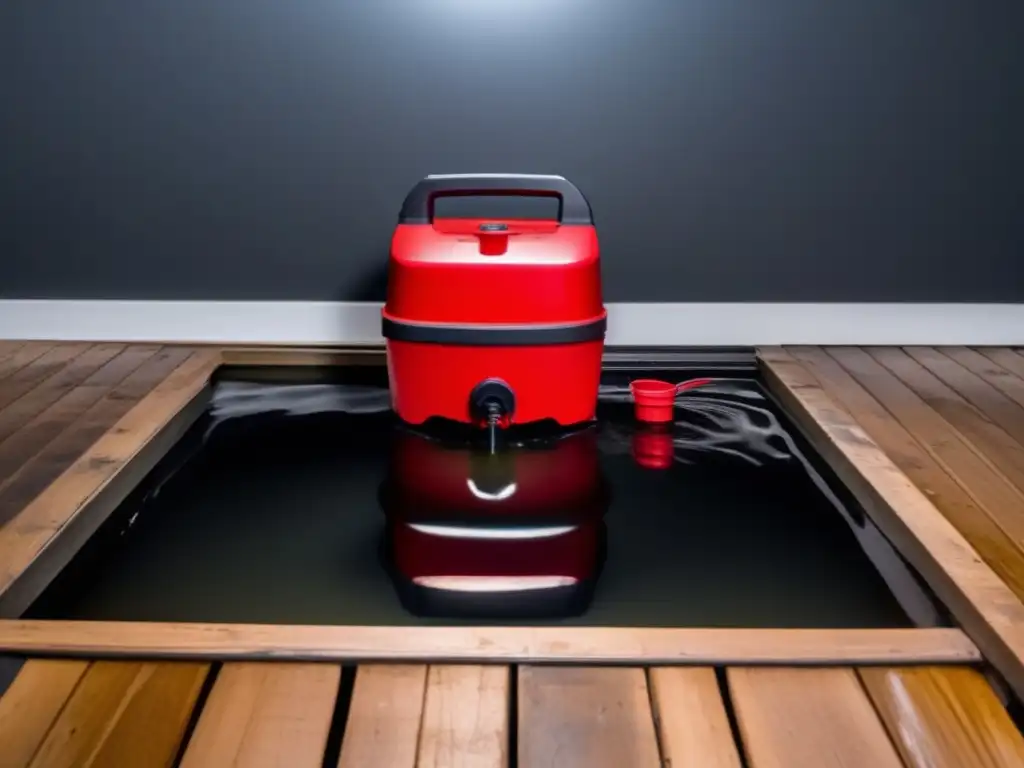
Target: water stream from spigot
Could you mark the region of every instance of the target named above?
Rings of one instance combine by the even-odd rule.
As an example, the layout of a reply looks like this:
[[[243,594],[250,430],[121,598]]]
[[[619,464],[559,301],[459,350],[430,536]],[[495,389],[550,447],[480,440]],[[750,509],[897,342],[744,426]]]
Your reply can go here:
[[[488,412],[487,416],[489,445],[490,454],[493,455],[497,453],[498,432],[501,416],[501,406],[497,403],[492,401],[488,405]]]

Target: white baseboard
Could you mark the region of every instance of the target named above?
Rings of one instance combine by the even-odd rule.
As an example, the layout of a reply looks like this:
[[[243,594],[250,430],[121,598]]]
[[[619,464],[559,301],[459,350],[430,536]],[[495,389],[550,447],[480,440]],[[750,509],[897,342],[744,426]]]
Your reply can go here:
[[[743,346],[790,344],[929,345],[1024,345],[1024,304],[811,303],[610,303],[607,344],[614,346]],[[380,344],[380,304],[359,302],[315,302],[0,300],[0,339],[219,343],[242,344]]]

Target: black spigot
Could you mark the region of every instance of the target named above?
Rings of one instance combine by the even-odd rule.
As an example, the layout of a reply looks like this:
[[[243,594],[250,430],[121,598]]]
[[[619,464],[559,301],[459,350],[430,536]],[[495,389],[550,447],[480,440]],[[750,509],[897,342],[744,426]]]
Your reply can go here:
[[[470,410],[475,420],[486,423],[488,433],[489,447],[492,454],[497,451],[498,437],[502,419],[507,419],[513,416],[515,408],[515,396],[509,385],[501,379],[491,378],[483,381],[476,385],[470,394]]]

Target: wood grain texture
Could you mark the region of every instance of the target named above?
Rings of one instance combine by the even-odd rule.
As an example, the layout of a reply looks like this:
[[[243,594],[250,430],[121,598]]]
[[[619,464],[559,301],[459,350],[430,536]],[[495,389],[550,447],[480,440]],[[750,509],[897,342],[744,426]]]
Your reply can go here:
[[[714,668],[672,668],[656,667],[649,670],[649,683],[654,716],[660,743],[663,764],[672,768],[741,768],[741,764]]]
[[[54,348],[57,344],[50,342],[29,342],[11,351],[0,360],[0,380],[8,379]]]
[[[1024,507],[1024,499],[1013,485],[947,421],[889,368],[863,350],[845,348],[828,350],[843,366],[889,410],[895,420],[905,425],[943,466],[946,470],[978,503],[981,508],[1024,554],[1024,535],[1020,521],[1024,519],[1019,513]],[[913,380],[914,369],[927,375],[916,363],[898,350],[894,350],[898,356],[890,356],[884,351],[879,354],[889,366],[901,371]],[[1011,515],[1003,514],[1007,509],[1018,511]]]
[[[1012,768],[1024,766],[1024,740],[984,677],[973,669],[916,667],[910,668],[860,670],[860,675],[907,768]]]
[[[156,348],[133,347],[123,351],[93,374],[61,396],[50,405],[33,413],[23,425],[0,443],[0,525],[6,520],[5,512],[12,509],[17,512],[27,501],[18,506],[2,501],[4,489],[16,482],[21,471],[38,453],[62,436],[60,450],[67,451],[66,443],[74,438],[72,430],[81,416],[106,396],[130,374],[155,353]],[[46,487],[44,483],[35,493]]]
[[[139,475],[129,487],[117,487],[117,494],[107,494],[104,519],[167,448],[155,439],[173,426],[179,429],[183,426],[178,416],[206,390],[210,375],[219,362],[219,356],[212,353],[194,353],[123,417],[24,509],[0,529],[0,595],[6,592],[60,535],[63,548],[60,568],[102,521],[95,513],[88,517],[89,528],[79,528],[79,539],[75,542],[65,531],[85,508],[94,513],[101,508],[95,502],[117,476],[129,466]],[[147,449],[150,462],[132,461]],[[155,449],[159,449],[159,456],[149,456]]]
[[[518,691],[518,759],[520,765],[533,768],[659,768],[661,761],[644,670],[640,668],[552,667],[523,666],[519,668]]]
[[[176,663],[149,664],[130,662],[95,662],[87,670],[31,762],[32,768],[120,768],[127,765],[153,767],[171,766],[178,752],[181,740],[208,669],[206,664]]]
[[[978,348],[976,351],[983,356],[997,365],[1002,369],[1013,374],[1024,382],[1024,356],[1009,348]],[[943,352],[948,352],[948,348],[940,348]]]
[[[1005,358],[1000,354],[1011,350],[986,350],[978,351],[964,347],[939,347],[937,351],[949,357],[996,389],[1019,406],[1024,408],[1024,365],[1017,365],[1010,356]],[[1001,358],[1009,361],[1009,369],[1000,362]]]
[[[853,670],[842,668],[807,670],[779,668],[730,668],[727,673],[730,691],[745,752],[751,768],[793,768],[805,766],[817,768],[904,768],[901,761]]]
[[[995,481],[1007,485],[1007,494],[1015,497],[1019,512],[1018,537],[1024,539],[1024,477],[1024,446],[1004,430],[1005,424],[997,424],[969,403],[918,361],[900,350],[886,349],[871,350],[871,355],[893,373],[972,447],[982,461],[995,471]],[[962,370],[957,363],[944,357],[944,361]],[[1024,420],[1024,411],[1013,406],[1020,414]]]
[[[363,665],[358,668],[337,768],[415,768],[427,677],[427,666],[411,665]]]
[[[897,419],[835,359],[818,347],[795,347],[786,349],[813,376],[835,401],[849,413],[856,414],[856,420],[879,446],[940,511],[968,540],[982,558],[1019,597],[1024,599],[1024,549],[998,525],[995,514],[982,505],[988,499],[985,488],[979,488],[981,500],[968,492],[951,474],[949,465],[964,448],[945,437],[932,439],[928,432],[919,428],[911,433],[912,419],[907,427]]]
[[[124,350],[124,345],[98,344],[90,347],[65,365],[58,371],[36,385],[30,390],[0,410],[0,442],[13,434],[39,414],[78,386],[88,381]]]
[[[221,669],[180,763],[181,768],[321,768],[340,681],[341,667],[329,664],[228,664]]]
[[[499,662],[586,664],[720,665],[732,663],[797,665],[942,663],[969,664],[981,661],[979,650],[963,632],[955,628],[903,629],[700,629],[576,627],[418,627],[414,633],[403,627],[375,626],[328,626],[30,620],[0,620],[0,652],[108,657],[119,655],[146,658],[258,659],[360,662]]]
[[[76,660],[29,660],[23,666],[11,685],[0,700],[0,768],[24,768],[28,766],[89,666],[89,662]]]
[[[959,531],[936,508],[845,410],[837,405],[806,370],[784,350],[762,348],[759,352],[768,386],[879,527],[926,580],[990,660],[998,668],[1019,695],[1024,694],[1024,605],[981,558]]]
[[[245,367],[274,366],[314,367],[327,366],[380,366],[385,364],[385,354],[383,349],[370,347],[362,349],[356,348],[343,349],[294,347],[290,348],[258,347],[225,347],[222,352],[224,365]]]
[[[37,453],[30,455],[26,452],[6,457],[0,454],[0,524],[16,517],[25,507],[68,469],[89,448],[108,431],[133,407],[163,381],[193,353],[191,349],[165,349],[157,352],[68,424],[57,438]]]
[[[93,344],[66,343],[54,346],[27,365],[11,373],[0,381],[0,412],[30,392],[51,376],[59,375],[75,358],[89,351]]]
[[[906,353],[928,370],[994,423],[999,424],[1009,435],[1024,445],[1024,408],[986,380],[943,353],[930,347],[905,347]],[[1012,377],[1007,377],[1007,381],[1013,381]]]
[[[510,671],[508,666],[436,665],[429,667],[417,756],[417,768],[505,768],[509,765]]]
[[[13,340],[0,340],[0,365],[11,356],[15,352],[23,347],[28,342]]]

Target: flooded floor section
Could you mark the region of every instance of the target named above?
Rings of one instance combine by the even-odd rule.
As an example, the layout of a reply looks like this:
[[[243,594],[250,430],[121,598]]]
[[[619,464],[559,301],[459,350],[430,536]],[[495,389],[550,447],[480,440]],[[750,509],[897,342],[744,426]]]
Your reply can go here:
[[[561,623],[578,625],[800,627],[893,627],[944,623],[937,608],[890,546],[832,482],[826,483],[754,378],[719,378],[712,385],[679,395],[675,424],[661,430],[636,426],[627,392],[628,372],[615,372],[602,388],[598,422],[556,439],[540,434],[515,434],[494,454],[461,435],[413,432],[395,423],[382,371],[362,372],[363,382],[284,383],[220,380],[208,412],[31,609],[34,618],[372,625]]]

